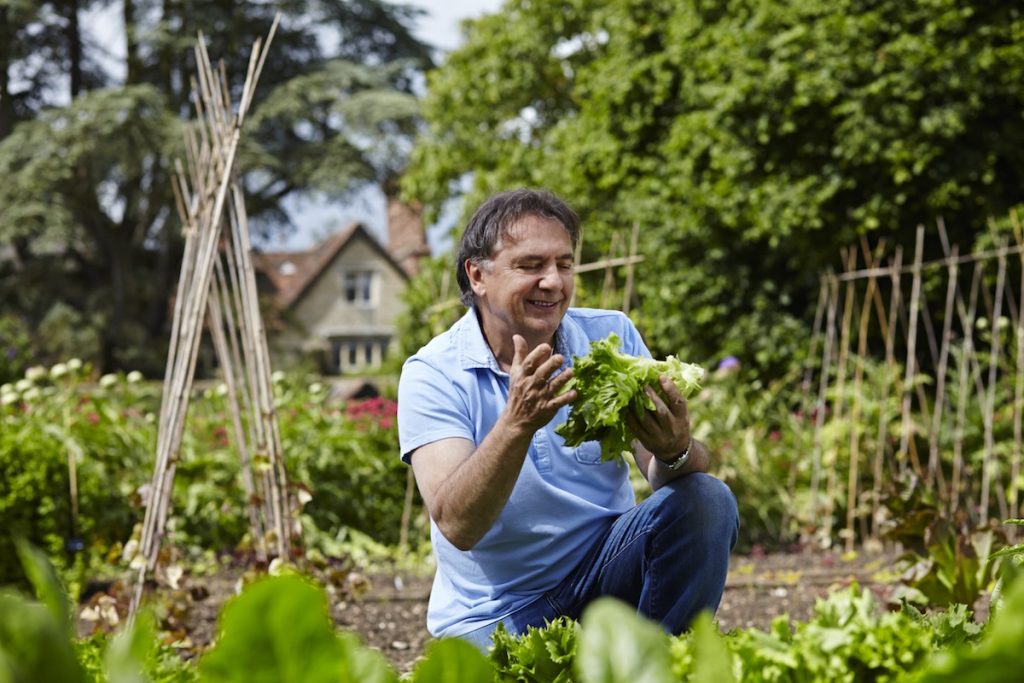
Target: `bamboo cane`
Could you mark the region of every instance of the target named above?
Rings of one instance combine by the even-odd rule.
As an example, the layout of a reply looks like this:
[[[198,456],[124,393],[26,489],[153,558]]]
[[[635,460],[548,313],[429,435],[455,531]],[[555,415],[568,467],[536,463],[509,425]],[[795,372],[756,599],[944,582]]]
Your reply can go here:
[[[902,259],[902,248],[897,245],[889,273],[891,284],[889,311],[888,317],[880,307],[879,312],[880,321],[886,318],[885,333],[885,380],[882,384],[882,393],[879,403],[878,433],[872,478],[872,514],[871,537],[878,540],[879,530],[882,480],[884,476],[883,467],[888,437],[888,411],[890,379],[896,376],[895,367],[895,333],[897,314],[901,293],[900,278]]]
[[[984,523],[989,519],[989,501],[994,455],[994,424],[995,397],[1001,336],[997,328],[997,322],[1001,316],[1006,269],[1006,258],[1001,253],[997,261],[997,274],[996,289],[990,327],[991,333],[987,399],[984,411],[984,450],[982,470],[982,485],[980,497],[979,519]]]
[[[851,280],[846,282],[846,292],[840,336],[839,354],[837,370],[836,397],[834,403],[833,418],[837,424],[842,424],[846,400],[845,390],[846,378],[846,365],[849,354],[850,332],[853,311],[855,303],[855,282]],[[831,541],[835,500],[838,496],[837,491],[839,456],[839,443],[835,440],[832,444],[827,484],[826,508],[824,519],[823,541]],[[856,249],[848,249],[846,256],[846,272],[855,269],[857,261]]]
[[[901,433],[899,457],[906,458],[908,454],[908,443],[911,437],[912,426],[910,419],[911,397],[911,388],[916,372],[916,354],[917,320],[920,304],[921,270],[923,252],[924,230],[923,226],[918,226],[915,247],[915,253],[910,308],[910,317],[907,330],[907,351],[901,411]],[[913,466],[919,474],[921,470],[920,463],[914,462]]]
[[[830,272],[827,276],[829,284],[830,295],[828,300],[828,304],[825,341],[822,354],[822,368],[819,380],[818,398],[816,407],[815,420],[814,441],[812,453],[812,468],[810,492],[810,505],[809,518],[817,521],[819,512],[817,501],[821,466],[822,438],[832,357],[832,348],[835,338],[835,320],[838,304],[838,279]]]
[[[937,489],[940,493],[946,490],[941,477],[941,463],[939,457],[939,441],[938,436],[941,432],[941,425],[945,404],[945,388],[949,350],[952,335],[953,309],[958,282],[958,265],[954,258],[948,266],[947,285],[940,356],[936,374],[936,395],[931,425],[931,433],[935,438],[930,440],[927,484],[931,486],[936,483],[937,473],[939,481]],[[957,256],[959,248],[953,247],[953,257]]]
[[[1009,518],[1020,518],[1019,498],[1022,454],[1022,417],[1024,417],[1024,251],[1020,251],[1020,262],[1021,260],[1019,306],[1015,320],[1016,340],[1016,377],[1014,397],[1013,418],[1014,447],[1010,465]],[[1011,211],[1010,216],[1015,240],[1019,249],[1024,244],[1024,237],[1016,211]],[[1016,540],[1018,533],[1018,527],[1010,526],[1010,538]]]
[[[960,493],[964,470],[963,445],[966,416],[967,392],[968,377],[974,353],[973,340],[973,332],[978,292],[982,278],[983,262],[979,262],[975,265],[967,307],[960,298],[957,302],[957,307],[964,333],[961,355],[958,365],[958,374],[959,384],[956,423],[954,434],[954,444],[953,465],[950,488],[950,513],[955,512],[959,507]]]
[[[606,260],[607,265],[605,269],[600,301],[601,308],[607,308],[610,297],[615,284],[613,267],[611,263],[618,248],[620,237],[619,233],[615,231],[612,235],[608,253]]]
[[[852,411],[850,418],[850,458],[847,487],[846,549],[849,553],[854,549],[855,535],[854,526],[857,515],[858,482],[859,474],[860,417],[864,369],[867,356],[867,337],[871,306],[877,279],[873,276],[868,279],[867,289],[862,304],[858,320],[858,360],[855,370]],[[862,246],[865,252],[865,258],[873,269],[881,259],[880,249],[871,257],[865,239],[862,239]],[[882,241],[880,248],[885,248]]]
[[[622,312],[628,315],[631,305],[633,286],[634,288],[634,264],[631,260],[626,266],[626,278],[623,295]],[[637,255],[639,232],[639,222],[633,223],[628,256],[631,259]]]
[[[225,92],[219,98],[214,92],[212,70],[201,35],[196,51],[199,94],[196,98],[197,107],[199,140],[189,130],[186,134],[186,154],[188,161],[188,178],[179,170],[175,188],[177,207],[189,211],[182,218],[186,228],[186,243],[191,229],[197,234],[194,251],[185,248],[190,258],[184,262],[179,280],[179,299],[176,303],[175,326],[168,361],[158,440],[156,465],[140,541],[141,562],[129,612],[134,616],[140,602],[146,574],[154,569],[170,505],[170,495],[198,353],[202,323],[210,301],[211,277],[220,227],[240,137],[241,123],[251,100],[256,78],[267,53],[259,50],[259,40],[252,51],[238,115],[232,118],[222,105],[227,99]],[[279,21],[277,16],[271,29],[271,37]],[[189,177],[194,191],[189,191]]]

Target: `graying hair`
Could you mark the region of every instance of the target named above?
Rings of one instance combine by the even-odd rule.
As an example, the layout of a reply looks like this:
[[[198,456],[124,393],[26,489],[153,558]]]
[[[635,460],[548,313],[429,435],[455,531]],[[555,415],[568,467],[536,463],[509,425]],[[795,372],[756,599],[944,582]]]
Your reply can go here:
[[[485,267],[501,239],[508,236],[510,230],[522,217],[534,215],[558,221],[568,233],[574,250],[578,242],[580,233],[580,221],[574,210],[552,192],[542,189],[524,189],[496,193],[490,197],[473,213],[461,237],[456,257],[456,276],[460,291],[460,299],[465,306],[472,306],[475,298],[465,268],[467,261]]]

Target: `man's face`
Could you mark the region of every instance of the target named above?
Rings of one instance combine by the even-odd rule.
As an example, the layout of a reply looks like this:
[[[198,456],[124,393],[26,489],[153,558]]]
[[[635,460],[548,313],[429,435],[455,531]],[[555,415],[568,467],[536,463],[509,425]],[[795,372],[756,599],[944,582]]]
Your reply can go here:
[[[556,220],[529,214],[514,224],[496,246],[489,263],[478,266],[469,263],[468,274],[475,294],[485,333],[492,344],[499,343],[498,339],[511,340],[512,334],[521,334],[532,347],[551,340],[570,303],[574,288],[572,243],[568,231]]]

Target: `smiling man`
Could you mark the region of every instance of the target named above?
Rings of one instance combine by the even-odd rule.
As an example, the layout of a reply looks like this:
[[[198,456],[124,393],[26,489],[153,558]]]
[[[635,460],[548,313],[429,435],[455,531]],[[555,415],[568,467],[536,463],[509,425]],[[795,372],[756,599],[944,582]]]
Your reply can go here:
[[[580,231],[579,217],[561,199],[546,191],[520,190],[496,194],[479,207],[465,228],[456,259],[456,275],[468,313],[405,362],[399,386],[398,418],[402,457],[411,466],[429,513],[437,568],[428,611],[428,628],[434,636],[459,636],[485,649],[499,622],[515,634],[563,615],[578,618],[587,603],[604,594],[628,601],[671,633],[681,633],[700,610],[718,608],[738,527],[736,501],[725,484],[707,474],[710,458],[704,445],[692,438],[686,401],[667,377],[647,390],[656,408],[630,424],[634,433],[645,435],[635,446],[634,459],[655,492],[637,506],[625,466],[603,461],[597,441],[570,448],[553,430],[566,419],[575,391],[561,391],[572,375],[571,357],[588,353],[590,342],[617,333],[626,353],[651,357],[638,332],[626,316],[616,311],[570,308],[574,287],[573,257]]]

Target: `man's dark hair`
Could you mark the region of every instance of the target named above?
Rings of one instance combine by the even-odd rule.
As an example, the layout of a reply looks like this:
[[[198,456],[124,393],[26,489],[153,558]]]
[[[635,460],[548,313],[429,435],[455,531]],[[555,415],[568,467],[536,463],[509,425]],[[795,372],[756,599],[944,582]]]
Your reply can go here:
[[[460,299],[467,307],[473,304],[474,296],[465,267],[467,261],[480,263],[489,259],[500,239],[507,236],[511,228],[521,219],[527,216],[538,216],[558,221],[568,232],[574,250],[578,242],[580,233],[580,221],[574,210],[552,192],[541,189],[518,189],[494,194],[478,208],[470,219],[461,238],[456,258],[456,275],[461,294]]]

